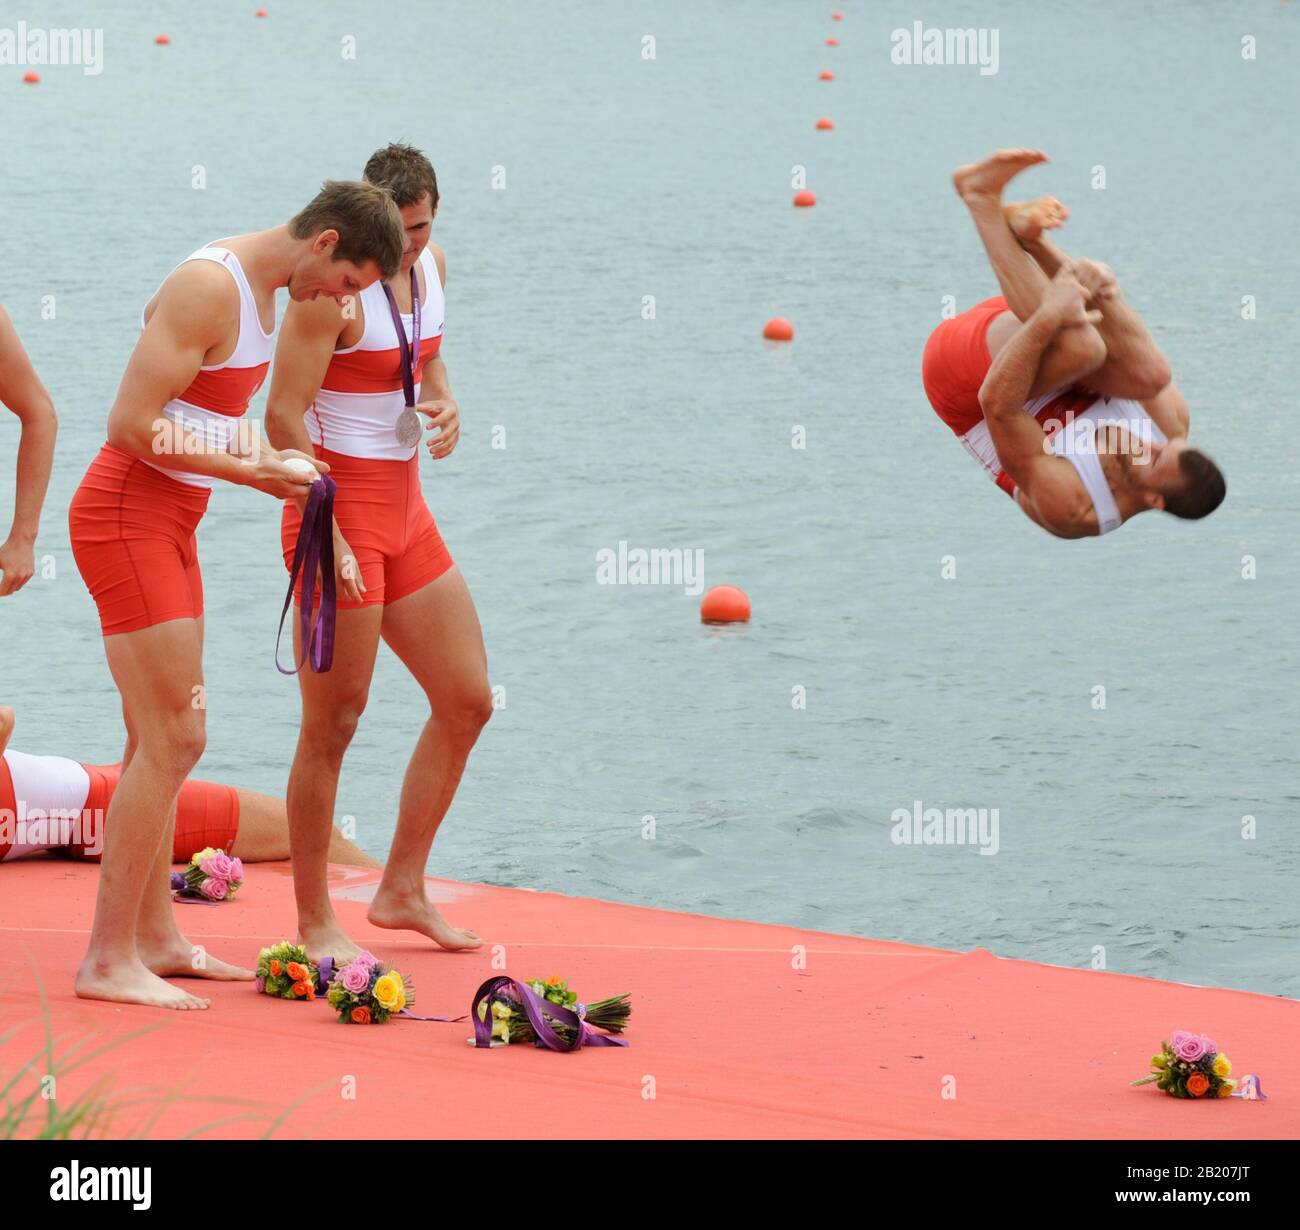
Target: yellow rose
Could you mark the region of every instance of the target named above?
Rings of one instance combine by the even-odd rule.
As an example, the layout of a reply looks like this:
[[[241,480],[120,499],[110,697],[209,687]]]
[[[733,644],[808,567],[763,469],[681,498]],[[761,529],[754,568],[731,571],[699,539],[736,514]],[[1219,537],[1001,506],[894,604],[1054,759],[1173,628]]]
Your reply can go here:
[[[493,1017],[498,1020],[507,1020],[511,1017],[512,1012],[508,1005],[499,1000],[493,1001],[492,1008]]]
[[[404,987],[400,976],[394,973],[382,975],[377,981],[374,988],[374,997],[381,1007],[390,1012],[399,1012],[405,1005],[405,998]]]
[[[491,1037],[508,1044],[510,1040],[509,1023],[506,1019],[496,1019],[494,1023]]]
[[[201,861],[205,858],[210,857],[216,853],[213,847],[208,847],[193,855],[191,861],[191,865],[198,866]]]
[[[1236,1082],[1231,1080],[1225,1080],[1219,1089],[1218,1094],[1219,1098],[1224,1098],[1232,1096],[1236,1088]]]
[[[1230,1075],[1232,1068],[1230,1061],[1226,1055],[1220,1053],[1215,1056],[1212,1065],[1212,1069],[1215,1075],[1221,1077],[1226,1077]]]

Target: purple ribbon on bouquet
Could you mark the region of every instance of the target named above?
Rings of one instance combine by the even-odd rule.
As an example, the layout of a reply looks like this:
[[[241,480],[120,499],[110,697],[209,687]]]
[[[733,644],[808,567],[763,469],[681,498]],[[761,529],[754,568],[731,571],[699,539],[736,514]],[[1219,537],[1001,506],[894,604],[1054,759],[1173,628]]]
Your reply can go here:
[[[521,1003],[537,1038],[542,1045],[554,1051],[572,1051],[584,1046],[628,1046],[627,1040],[593,1030],[584,1020],[585,1006],[580,1004],[578,1013],[539,997],[530,987],[507,976],[497,976],[483,983],[475,994],[471,1011],[474,1027],[476,1048],[490,1047],[492,1032],[491,1000],[499,990],[511,988]],[[547,1018],[576,1029],[573,1043],[565,1041],[551,1026]],[[479,1007],[486,1001],[488,1005],[484,1020],[479,1018]]]
[[[316,992],[321,996],[325,995],[337,969],[336,963],[332,957],[325,957],[320,962],[317,968]],[[416,1014],[403,1007],[397,1015],[420,1021],[444,1023],[455,1023],[467,1019],[464,1015],[452,1018],[439,1016],[427,1016]]]
[[[1258,1076],[1248,1074],[1243,1077],[1239,1088],[1229,1096],[1260,1101],[1267,1100],[1267,1096],[1263,1092]],[[1251,1092],[1245,1092],[1250,1087]]]
[[[337,606],[333,535],[333,507],[337,484],[327,475],[319,475],[311,484],[297,539],[286,597],[277,634],[275,659],[277,668],[282,674],[297,674],[308,661],[313,672],[321,673],[331,669],[334,646]],[[279,664],[279,650],[285,618],[293,602],[295,585],[301,575],[300,612],[299,616],[303,658],[292,671]],[[313,620],[318,567],[322,584],[319,615]]]

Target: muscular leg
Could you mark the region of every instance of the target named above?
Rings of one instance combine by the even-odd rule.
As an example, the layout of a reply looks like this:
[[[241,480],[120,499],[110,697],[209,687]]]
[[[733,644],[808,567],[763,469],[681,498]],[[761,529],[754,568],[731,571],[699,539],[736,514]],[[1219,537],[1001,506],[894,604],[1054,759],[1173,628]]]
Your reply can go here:
[[[467,758],[492,710],[486,658],[479,621],[467,586],[458,568],[453,567],[434,582],[384,608],[383,637],[425,690],[431,711],[406,770],[401,795],[397,828],[383,878],[367,917],[378,927],[416,930],[448,949],[476,948],[483,942],[476,934],[451,925],[425,895],[424,878],[432,842],[458,786]]]
[[[203,712],[192,707],[192,685],[201,682],[201,648],[194,620],[175,620],[135,632],[105,638],[108,664],[132,719],[136,742],[108,808],[95,916],[88,950],[76,978],[76,992],[83,997],[185,1009],[206,1008],[209,1003],[165,982],[147,966],[139,950],[137,936],[145,899],[167,894],[155,875],[156,857],[174,800],[187,773],[200,756],[204,740]]]
[[[327,872],[339,771],[367,700],[378,646],[383,606],[338,611],[332,670],[318,674],[305,667],[298,673],[303,709],[299,740],[289,778],[286,803],[300,938],[313,960],[328,955],[344,962],[361,952],[339,925],[328,895]],[[294,620],[295,654],[301,655],[298,620]]]
[[[968,208],[1010,310],[991,324],[987,338],[991,358],[1011,339],[1019,324],[1035,312],[1049,283],[1046,274],[1020,245],[1003,212],[1002,191],[1008,181],[1027,167],[1046,160],[1040,151],[1017,149],[996,152],[979,163],[960,166],[953,176],[954,185]],[[1091,375],[1105,360],[1105,342],[1093,324],[1086,323],[1063,328],[1044,353],[1030,394],[1031,398],[1050,393]]]
[[[1089,261],[1074,261],[1077,276],[1095,293],[1088,306],[1101,309],[1102,319],[1096,326],[1106,345],[1107,355],[1103,365],[1088,376],[1087,385],[1103,395],[1140,400],[1152,398],[1171,382],[1171,367],[1137,313],[1127,303],[1112,272],[1104,265]],[[1024,212],[1025,205],[1006,206],[1006,219],[1022,248],[1035,262],[1046,277],[1053,277],[1062,264],[1071,262],[1069,256],[1053,244]]]

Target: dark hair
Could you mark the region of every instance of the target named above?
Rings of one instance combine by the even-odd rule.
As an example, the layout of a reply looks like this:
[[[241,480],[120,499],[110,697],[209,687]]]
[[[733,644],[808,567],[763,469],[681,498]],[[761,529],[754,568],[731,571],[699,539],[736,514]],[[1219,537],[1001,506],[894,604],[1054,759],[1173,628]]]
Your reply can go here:
[[[363,174],[365,180],[386,189],[392,196],[399,208],[417,204],[427,195],[430,199],[431,208],[436,209],[439,197],[435,171],[427,157],[420,151],[406,144],[392,143],[371,155],[365,166]]]
[[[289,234],[296,239],[312,238],[328,228],[337,231],[339,237],[332,259],[351,261],[358,264],[373,260],[386,280],[399,271],[405,244],[405,233],[400,214],[390,194],[381,187],[358,181],[326,181],[317,196],[288,222]]]
[[[1184,519],[1199,519],[1209,515],[1221,504],[1226,494],[1226,484],[1223,474],[1212,460],[1199,450],[1188,448],[1179,453],[1178,464],[1182,482],[1177,490],[1165,494],[1165,511]]]

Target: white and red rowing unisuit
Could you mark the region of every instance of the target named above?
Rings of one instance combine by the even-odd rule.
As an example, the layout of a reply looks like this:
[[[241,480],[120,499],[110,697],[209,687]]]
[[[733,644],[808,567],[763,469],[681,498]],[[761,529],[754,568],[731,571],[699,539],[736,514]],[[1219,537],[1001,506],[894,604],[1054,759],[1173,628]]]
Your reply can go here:
[[[272,355],[274,335],[263,330],[257,302],[238,258],[229,249],[211,245],[193,253],[180,264],[195,260],[207,260],[226,267],[236,284],[240,299],[239,334],[234,350],[224,362],[202,367],[185,391],[165,405],[162,412],[170,421],[202,436],[210,449],[226,449],[235,437],[239,421],[265,379]],[[154,469],[191,486],[212,488],[215,481],[213,476],[170,468],[145,459]]]
[[[381,280],[360,291],[359,300],[363,316],[363,334],[354,346],[334,352],[320,388],[304,419],[311,441],[322,448],[352,457],[406,461],[415,455],[417,445],[404,446],[397,440],[397,423],[406,406],[397,333]],[[414,360],[415,391],[418,398],[420,376],[426,363],[439,353],[444,326],[445,298],[434,257],[426,246],[419,257],[426,288],[421,304],[420,353]],[[413,314],[401,313],[408,347],[413,339]]]

